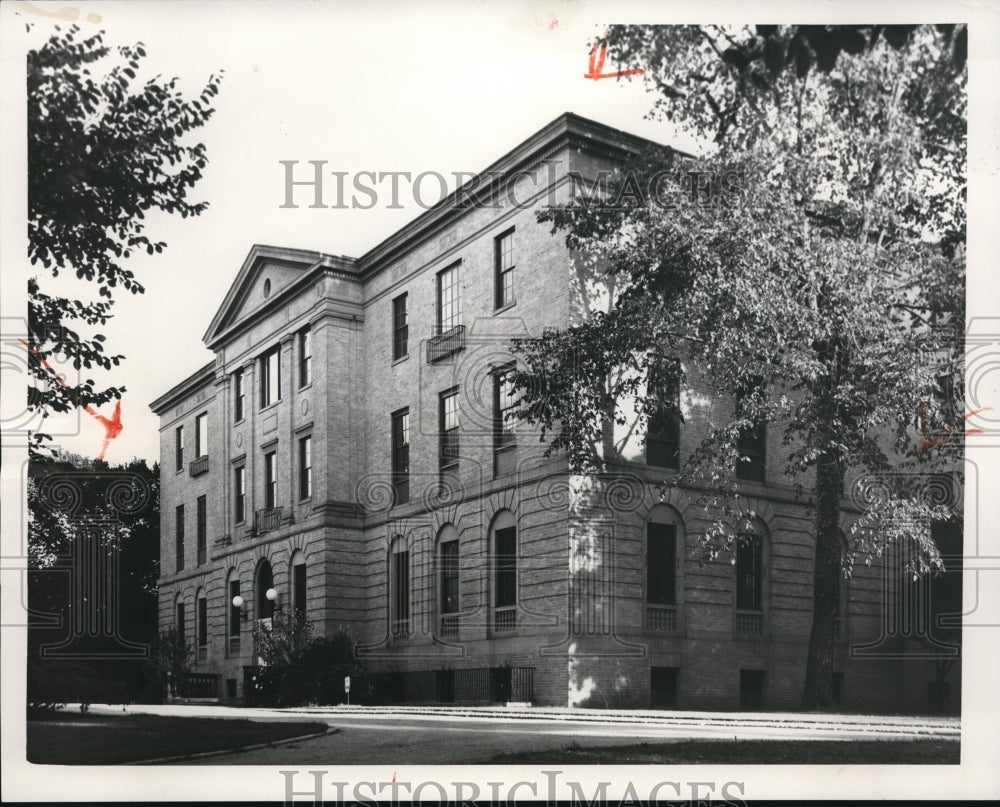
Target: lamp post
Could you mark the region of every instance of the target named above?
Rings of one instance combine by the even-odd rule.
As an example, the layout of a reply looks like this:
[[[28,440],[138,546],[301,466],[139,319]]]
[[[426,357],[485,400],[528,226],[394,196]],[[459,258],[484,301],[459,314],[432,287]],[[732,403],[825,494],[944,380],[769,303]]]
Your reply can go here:
[[[243,621],[247,621],[247,612],[245,608],[245,600],[239,595],[235,595],[232,599],[231,603],[234,608],[238,609],[240,616]]]
[[[265,592],[265,598],[273,604],[273,609],[275,614],[280,614],[282,610],[277,590],[273,587]]]

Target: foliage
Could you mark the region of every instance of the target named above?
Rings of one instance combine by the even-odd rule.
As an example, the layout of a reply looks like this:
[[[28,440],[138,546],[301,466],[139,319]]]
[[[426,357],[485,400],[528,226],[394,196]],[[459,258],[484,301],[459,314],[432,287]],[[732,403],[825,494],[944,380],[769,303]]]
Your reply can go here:
[[[571,327],[515,342],[520,416],[544,428],[552,450],[566,450],[573,466],[588,471],[614,460],[608,425],[649,411],[645,382],[653,365],[677,358],[680,378],[711,386],[716,401],[736,400],[731,415],[716,405],[707,435],[672,484],[689,482],[708,490],[704,503],[714,521],[701,540],[708,559],[733,548],[735,537],[755,515],[740,500],[745,488],[735,479],[740,437],[770,422],[780,427],[786,451],[784,469],[799,491],[809,490],[816,521],[813,633],[810,640],[805,706],[826,706],[832,696],[832,650],[841,564],[839,507],[849,472],[875,473],[896,487],[873,503],[852,547],[869,561],[893,540],[915,544],[918,570],[941,565],[928,529],[889,530],[887,524],[921,524],[952,515],[948,508],[914,496],[912,480],[947,460],[958,445],[919,446],[913,425],[922,406],[934,428],[959,425],[963,383],[957,352],[964,323],[965,61],[954,56],[959,29],[917,28],[899,40],[896,32],[869,33],[866,47],[841,46],[818,61],[819,70],[772,70],[766,83],[749,79],[758,69],[726,48],[761,46],[761,60],[780,43],[786,62],[823,39],[817,28],[768,31],[642,26],[612,28],[610,46],[624,64],[647,67],[645,78],[658,94],[657,112],[697,137],[714,137],[715,147],[705,158],[687,160],[661,148],[636,156],[607,190],[539,214],[567,237],[590,309]],[[948,376],[950,399],[938,394],[941,376]]]
[[[159,634],[153,654],[153,662],[156,669],[163,675],[177,676],[189,670],[191,660],[193,656],[193,648],[179,632],[175,626],[171,626]]]
[[[40,352],[31,356],[30,369],[41,390],[30,397],[28,405],[46,415],[120,398],[124,387],[99,388],[91,377],[66,386],[55,384],[40,359],[55,355],[65,356],[76,370],[118,366],[123,356],[107,352],[102,333],[86,338],[81,331],[105,325],[111,315],[113,289],[120,287],[134,294],[144,290],[127,263],[134,255],[159,253],[167,246],[145,234],[145,215],[156,210],[185,217],[203,213],[208,203],[187,201],[188,192],[200,178],[207,162],[204,144],[185,145],[184,135],[204,125],[212,116],[211,100],[218,92],[221,76],[212,76],[197,97],[186,98],[177,87],[177,80],[155,76],[138,85],[138,74],[146,54],[143,43],[113,48],[105,43],[103,31],[82,39],[76,26],[65,32],[59,31],[27,57],[28,107],[28,228],[30,261],[57,276],[64,271],[96,284],[100,300],[87,302],[45,292],[37,276],[29,281],[29,327],[33,347]],[[38,433],[36,443],[47,436]]]
[[[256,627],[254,635],[260,657],[268,664],[255,670],[246,697],[248,704],[258,705],[291,706],[310,703],[329,704],[341,702],[344,698],[343,678],[355,673],[358,667],[355,657],[355,644],[349,633],[342,630],[335,635],[311,638],[312,625],[302,612],[295,612],[294,618],[286,622],[277,620],[271,630]]]
[[[290,616],[276,615],[269,626],[258,623],[253,627],[253,637],[258,656],[269,666],[287,666],[296,664],[302,657],[308,644],[312,640],[313,625],[304,611],[295,609]]]
[[[35,661],[29,663],[27,682],[27,697],[29,714],[36,711],[50,711],[62,708],[69,702],[80,703],[82,712],[92,703],[124,703],[128,700],[125,686],[119,681],[104,679],[91,667],[81,663],[57,662],[43,663]]]
[[[76,651],[85,651],[91,658],[73,666],[87,669],[101,681],[122,686],[131,700],[157,700],[158,687],[148,659],[137,656],[134,660],[106,658],[108,651],[117,651],[117,639],[139,647],[156,644],[157,584],[159,561],[159,467],[137,460],[116,467],[67,455],[55,459],[32,452],[27,487],[28,551],[28,646],[31,677],[50,682],[80,678],[59,661],[42,660],[42,648],[73,640]],[[102,550],[113,553],[118,586],[95,603],[81,603],[69,579],[81,561],[79,554],[86,531],[93,537],[97,526]],[[73,610],[86,607],[95,609],[88,617],[104,624],[106,608],[117,610],[117,637],[86,637],[73,634],[82,620]],[[135,504],[129,507],[114,507],[107,494],[112,486],[119,492],[118,505]],[[73,700],[67,693],[61,700]]]

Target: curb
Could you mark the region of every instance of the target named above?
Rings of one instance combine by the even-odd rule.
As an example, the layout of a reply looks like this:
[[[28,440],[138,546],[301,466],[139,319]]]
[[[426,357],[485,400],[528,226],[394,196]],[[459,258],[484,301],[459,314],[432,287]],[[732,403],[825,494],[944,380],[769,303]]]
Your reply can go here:
[[[273,741],[253,744],[235,748],[215,750],[190,754],[184,754],[118,763],[124,765],[148,765],[196,759],[278,746],[294,742],[322,737],[332,734],[339,733],[340,729],[329,727],[324,731]]]

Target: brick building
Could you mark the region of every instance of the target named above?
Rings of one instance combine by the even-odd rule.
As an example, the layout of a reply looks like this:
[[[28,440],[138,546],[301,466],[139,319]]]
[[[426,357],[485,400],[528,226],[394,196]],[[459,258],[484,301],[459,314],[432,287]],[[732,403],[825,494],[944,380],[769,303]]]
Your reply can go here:
[[[468,703],[513,701],[602,707],[795,708],[801,696],[811,615],[812,519],[779,470],[780,433],[768,430],[745,445],[744,500],[757,514],[755,539],[734,558],[701,564],[692,553],[706,518],[697,491],[675,489],[662,499],[656,485],[698,443],[714,407],[732,406],[691,384],[679,394],[685,422],[656,424],[656,435],[628,427],[609,437],[608,472],[599,476],[570,475],[564,457],[545,458],[538,433],[504,423],[509,338],[571,323],[589,305],[588,282],[561,237],[535,219],[540,206],[569,200],[576,176],[588,180],[646,141],[567,113],[528,139],[453,194],[358,259],[261,245],[252,248],[204,338],[216,358],[151,404],[161,419],[161,629],[175,624],[196,648],[195,671],[211,675],[223,699],[242,695],[244,668],[255,663],[251,625],[294,609],[304,609],[323,634],[347,627],[387,701]],[[886,623],[887,604],[915,594],[889,566],[861,571],[843,589],[835,678],[844,707],[902,709],[924,705],[928,684],[944,680],[940,636]],[[955,706],[960,677],[957,665],[946,674]],[[858,511],[845,501],[845,528]]]

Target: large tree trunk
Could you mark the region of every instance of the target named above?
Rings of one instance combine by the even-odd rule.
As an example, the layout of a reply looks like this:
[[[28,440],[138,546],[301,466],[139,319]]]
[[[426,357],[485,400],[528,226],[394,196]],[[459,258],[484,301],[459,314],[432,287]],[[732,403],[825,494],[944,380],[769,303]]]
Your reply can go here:
[[[815,551],[813,601],[813,620],[808,649],[805,684],[802,705],[804,709],[824,709],[833,705],[833,656],[841,577],[840,506],[844,483],[844,469],[838,458],[824,453],[817,464],[815,495]]]

